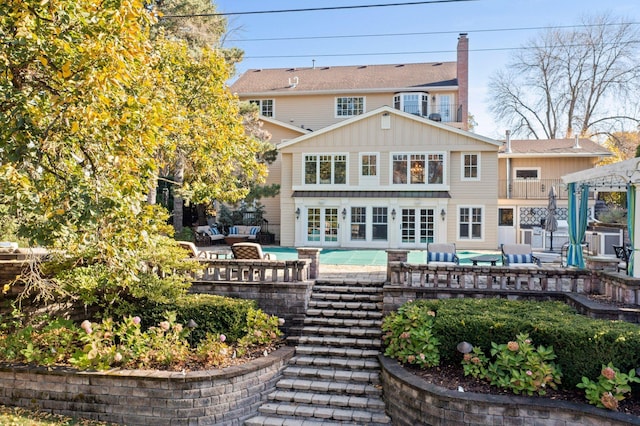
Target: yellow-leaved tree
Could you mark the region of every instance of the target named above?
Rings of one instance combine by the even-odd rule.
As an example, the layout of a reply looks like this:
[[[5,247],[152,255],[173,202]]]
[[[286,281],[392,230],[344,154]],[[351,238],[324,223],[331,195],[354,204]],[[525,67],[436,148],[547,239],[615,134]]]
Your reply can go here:
[[[168,214],[163,208],[147,203],[147,195],[162,167],[180,158],[199,176],[184,189],[192,193],[217,195],[226,190],[242,192],[242,177],[264,172],[255,164],[251,143],[247,149],[232,97],[221,84],[227,76],[225,63],[211,50],[203,49],[198,56],[186,55],[180,42],[150,42],[149,33],[156,17],[138,0],[107,2],[92,0],[27,0],[0,3],[0,141],[0,205],[4,205],[3,220],[14,220],[16,233],[31,244],[50,248],[52,260],[42,264],[42,276],[31,275],[26,284],[48,284],[37,288],[39,295],[51,287],[80,298],[87,304],[110,304],[124,295],[163,301],[175,297],[189,285],[185,272],[194,269],[172,239],[172,228],[167,225]],[[199,91],[198,96],[188,96],[185,88]]]

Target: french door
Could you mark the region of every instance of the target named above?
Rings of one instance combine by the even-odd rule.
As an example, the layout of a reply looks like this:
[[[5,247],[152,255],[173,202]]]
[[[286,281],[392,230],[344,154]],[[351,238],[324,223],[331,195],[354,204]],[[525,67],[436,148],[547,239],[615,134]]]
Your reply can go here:
[[[338,245],[339,225],[337,208],[309,208],[307,211],[307,242],[317,242],[324,246]]]
[[[410,246],[424,245],[434,241],[435,231],[435,217],[433,208],[403,208],[401,211],[401,245]]]

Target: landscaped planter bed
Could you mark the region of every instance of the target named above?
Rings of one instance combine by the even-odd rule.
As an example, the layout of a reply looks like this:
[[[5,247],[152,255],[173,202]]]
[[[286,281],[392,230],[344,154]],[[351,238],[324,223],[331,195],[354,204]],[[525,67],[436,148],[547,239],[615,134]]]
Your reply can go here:
[[[585,404],[513,395],[508,396],[462,392],[447,389],[430,383],[406,370],[394,360],[380,355],[382,370],[381,376],[387,411],[395,426],[432,425],[452,426],[465,425],[512,425],[567,426],[588,425],[607,426],[640,425],[640,417],[606,410]]]
[[[0,404],[53,412],[58,414],[129,425],[142,425],[242,425],[244,420],[256,414],[259,406],[273,389],[289,359],[293,356],[294,348],[283,347],[264,357],[245,364],[216,370],[181,372],[146,370],[114,370],[102,372],[79,371],[67,368],[53,368],[7,365],[0,366]]]

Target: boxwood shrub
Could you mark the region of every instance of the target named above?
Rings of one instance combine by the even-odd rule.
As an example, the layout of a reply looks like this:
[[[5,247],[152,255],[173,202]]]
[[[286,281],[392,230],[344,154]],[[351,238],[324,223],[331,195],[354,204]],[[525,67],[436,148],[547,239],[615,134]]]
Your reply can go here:
[[[116,318],[138,315],[141,319],[141,324],[143,329],[156,325],[165,319],[165,312],[171,311],[176,313],[177,322],[186,326],[192,319],[197,325],[192,331],[189,339],[190,345],[195,346],[204,339],[207,333],[225,334],[228,343],[234,343],[247,333],[247,314],[251,308],[258,309],[255,301],[239,299],[213,295],[199,294],[189,294],[177,299],[174,303],[161,304],[145,300],[138,300],[134,302],[122,303],[108,314]]]
[[[582,376],[593,378],[598,376],[602,367],[610,362],[623,372],[640,367],[640,325],[623,322],[593,319],[579,314],[572,308],[562,302],[546,301],[518,301],[495,298],[479,299],[457,299],[423,300],[414,302],[424,309],[426,315],[429,310],[436,312],[433,332],[441,344],[439,348],[442,363],[459,364],[463,355],[455,348],[462,340],[481,347],[487,356],[493,342],[501,344],[514,340],[518,333],[528,333],[534,345],[552,346],[557,357],[556,362],[563,374],[563,388],[574,388],[581,380]]]

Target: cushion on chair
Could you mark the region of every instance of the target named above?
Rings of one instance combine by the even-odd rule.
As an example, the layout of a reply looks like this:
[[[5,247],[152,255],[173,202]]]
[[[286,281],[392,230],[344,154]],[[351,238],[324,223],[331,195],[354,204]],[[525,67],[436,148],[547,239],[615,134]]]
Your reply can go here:
[[[250,235],[257,235],[260,230],[260,227],[258,226],[252,226],[250,230]]]
[[[453,253],[435,252],[428,252],[428,256],[427,261],[430,262],[455,262],[455,256]]]
[[[232,226],[230,227],[229,228],[229,235],[239,234],[238,233],[238,227],[236,226]]]
[[[210,231],[211,235],[220,235],[220,234],[219,230],[215,227],[210,227]]]
[[[511,264],[534,263],[533,259],[531,254],[508,254],[507,257],[508,263]]]

